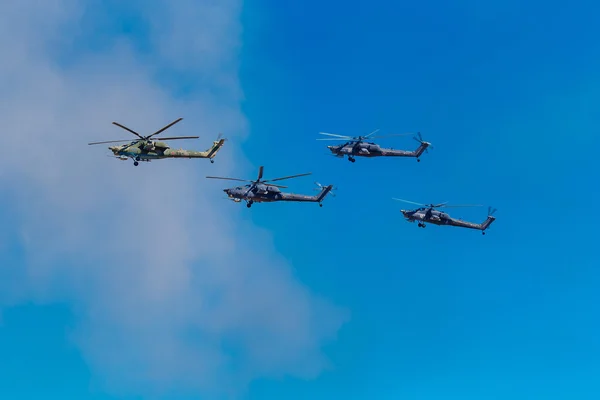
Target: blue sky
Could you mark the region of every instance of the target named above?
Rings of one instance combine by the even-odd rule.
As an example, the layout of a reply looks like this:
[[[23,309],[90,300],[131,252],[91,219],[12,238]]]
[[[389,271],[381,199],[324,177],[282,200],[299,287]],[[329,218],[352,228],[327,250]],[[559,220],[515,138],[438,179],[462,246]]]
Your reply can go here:
[[[600,48],[597,43],[600,32],[595,20],[600,6],[576,1],[568,6],[538,2],[430,2],[426,5],[375,0],[363,5],[307,1],[290,4],[261,0],[243,5],[239,80],[244,98],[240,106],[247,123],[247,135],[233,131],[233,154],[245,157],[227,172],[250,180],[262,164],[268,178],[310,171],[314,176],[290,182],[293,191],[312,192],[314,180],[338,185],[337,197],[326,199],[323,209],[309,204],[259,204],[250,210],[230,204],[217,206],[232,214],[230,222],[242,232],[259,232],[293,269],[293,277],[314,293],[349,311],[350,319],[322,349],[331,366],[310,380],[272,373],[251,382],[243,398],[382,399],[596,399],[600,394],[598,287],[600,280],[594,219],[581,213],[592,213],[599,199],[597,149]],[[6,295],[0,321],[0,394],[10,399],[55,398],[105,399],[142,397],[114,395],[73,342],[71,332],[82,312],[69,296],[54,296],[52,301]],[[139,5],[127,10],[114,5],[84,15],[82,26],[104,28],[82,32],[69,52],[63,51],[58,62],[66,68],[83,56],[108,51],[125,37],[132,45],[134,57],[154,64],[152,79],[177,102],[192,101],[207,90],[204,76],[153,57],[153,42]],[[319,130],[357,136],[379,128],[386,134],[419,131],[435,147],[417,164],[414,159],[358,159],[355,164],[328,156],[323,142],[316,142]],[[404,222],[393,196],[420,202],[480,203],[498,208],[497,219],[485,237],[475,231],[430,226],[425,230]],[[0,263],[13,266],[10,273],[0,269],[5,279],[14,277],[26,262],[17,229],[1,231]],[[2,220],[13,221],[14,199],[10,195],[0,198]],[[411,149],[417,144],[409,138],[384,139],[379,144]],[[485,209],[461,210],[455,215],[479,222],[485,218]],[[210,169],[204,165],[191,167],[203,174]],[[222,197],[216,186],[210,186],[214,198]]]
[[[276,245],[293,260],[303,281],[349,306],[354,317],[332,349],[335,370],[310,383],[286,382],[274,389],[271,382],[255,385],[257,397],[293,389],[289,398],[321,397],[446,399],[453,398],[596,398],[598,365],[597,258],[593,251],[596,228],[574,214],[598,200],[598,167],[594,155],[598,142],[596,131],[600,115],[594,105],[598,96],[598,32],[591,20],[598,7],[576,3],[568,7],[538,2],[453,3],[435,2],[424,5],[377,1],[360,6],[321,6],[316,0],[280,9],[275,1],[262,1],[260,10],[246,9],[242,78],[246,97],[245,109],[255,138],[245,146],[250,154],[269,154],[268,162],[316,171],[323,181],[339,184],[339,196],[327,203],[319,224],[290,240],[289,234],[277,234]],[[418,164],[411,160],[359,160],[354,164],[325,156],[315,139],[319,130],[358,136],[377,128],[390,132],[420,131],[436,147]],[[394,196],[425,202],[483,203],[498,207],[497,220],[485,238],[475,232],[446,228],[420,230],[404,222],[397,211],[403,206],[391,201]],[[257,222],[281,232],[295,224],[297,209],[273,222],[261,214]],[[477,221],[484,218],[483,209],[458,214]],[[389,145],[414,147],[414,141],[398,139]],[[282,146],[293,146],[296,154],[281,151]]]

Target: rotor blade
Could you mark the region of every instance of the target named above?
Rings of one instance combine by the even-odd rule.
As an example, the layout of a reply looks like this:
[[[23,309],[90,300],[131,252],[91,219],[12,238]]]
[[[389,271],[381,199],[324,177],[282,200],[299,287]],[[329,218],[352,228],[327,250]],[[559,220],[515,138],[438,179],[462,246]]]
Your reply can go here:
[[[372,135],[379,131],[381,129],[377,129],[367,135],[362,138],[368,138]]]
[[[393,198],[394,200],[401,201],[407,203],[423,206],[427,206],[424,204],[418,203],[397,198]]]
[[[178,118],[178,119],[172,122],[154,133],[148,136],[147,138],[149,138],[158,134],[164,131],[172,126],[177,123],[181,121],[184,118]]]
[[[210,176],[206,176],[206,178],[211,179],[229,180],[233,181],[248,182],[254,182],[250,180],[246,180],[234,178],[220,177]]]
[[[326,140],[344,141],[356,141],[355,139],[351,138],[319,138],[315,140],[327,141]]]
[[[304,176],[310,175],[313,173],[303,173],[305,174],[300,174],[289,176],[278,178],[267,180],[262,182],[272,182],[277,181],[294,178]]]
[[[198,136],[180,136],[178,137],[173,137],[157,138],[153,139],[156,140],[163,141],[170,140],[189,139],[197,139],[200,137]]]
[[[248,190],[244,193],[244,197],[248,195],[248,193],[250,193],[256,186],[257,185],[253,182],[250,186],[249,184]]]
[[[132,133],[141,139],[144,139],[141,135],[129,128],[117,122],[113,122],[111,123],[119,127]]]
[[[343,135],[335,134],[322,132],[319,132],[319,134],[330,136],[341,138],[350,139],[353,138],[345,135]]]
[[[108,141],[96,142],[88,143],[88,145],[106,144],[111,143],[116,143],[131,142],[131,140],[118,140],[114,141]]]
[[[278,185],[269,183],[265,183],[269,186],[285,189],[289,187],[286,186]]]
[[[460,207],[480,207],[484,205],[476,204],[472,204],[474,205],[449,205],[437,206],[440,207],[453,207],[451,208]]]
[[[402,134],[397,134],[379,135],[371,137],[371,139],[379,138],[394,137],[401,136],[405,136],[414,135],[414,133],[406,133]]]
[[[264,166],[260,166],[259,168],[258,179],[256,180],[260,181],[262,179],[264,170]]]

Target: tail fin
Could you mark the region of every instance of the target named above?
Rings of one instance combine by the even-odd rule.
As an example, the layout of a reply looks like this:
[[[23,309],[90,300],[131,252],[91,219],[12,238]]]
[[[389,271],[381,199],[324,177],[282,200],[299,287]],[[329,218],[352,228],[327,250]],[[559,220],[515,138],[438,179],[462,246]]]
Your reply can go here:
[[[497,209],[492,209],[492,207],[489,207],[488,210],[488,216],[486,220],[480,225],[480,228],[485,235],[485,230],[494,222],[496,218],[492,215],[496,212]]]
[[[321,186],[321,190],[320,194],[317,197],[317,202],[321,203],[324,199],[333,189],[333,185],[329,185],[325,187],[323,187],[319,184],[320,188]]]
[[[422,152],[426,152],[429,147],[433,149],[433,148],[430,143],[423,140],[421,135],[419,131],[416,137],[412,138],[415,140],[420,143],[420,145],[415,151],[415,157],[418,158],[424,153]]]
[[[486,220],[481,225],[481,230],[484,231],[490,226],[492,222],[494,222],[496,218],[492,216],[488,216]]]
[[[313,189],[316,191],[321,191],[321,192],[327,188],[327,186],[325,186],[316,181],[314,182],[317,187]],[[330,191],[331,196],[335,197],[334,191],[338,188],[334,187],[332,187],[332,188]]]
[[[222,139],[222,134],[219,134],[218,139],[213,142],[213,146],[208,150],[207,151],[207,157],[211,159],[211,162],[214,157],[215,157],[217,153],[221,148],[224,144],[227,139],[223,138]]]

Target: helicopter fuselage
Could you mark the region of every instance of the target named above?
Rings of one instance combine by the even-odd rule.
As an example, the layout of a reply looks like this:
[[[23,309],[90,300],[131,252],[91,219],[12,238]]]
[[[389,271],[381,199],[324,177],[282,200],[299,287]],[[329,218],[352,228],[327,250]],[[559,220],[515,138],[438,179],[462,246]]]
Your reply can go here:
[[[383,148],[375,143],[365,142],[357,142],[355,143],[349,142],[342,145],[332,146],[327,146],[331,153],[339,157],[348,156],[351,160],[355,157],[379,157],[383,156],[400,157],[416,157],[418,158],[429,145],[429,143],[425,142],[415,151],[399,150],[388,148]]]
[[[401,210],[406,219],[411,222],[418,221],[422,222],[426,222],[438,225],[447,225],[452,223],[453,219],[448,214],[435,210],[424,208],[420,208],[412,211]]]
[[[333,186],[331,185],[322,188],[318,195],[311,196],[299,194],[281,192],[281,190],[277,187],[266,184],[260,184],[256,185],[251,185],[239,186],[234,188],[224,189],[224,191],[230,199],[236,202],[246,201],[249,208],[254,203],[264,203],[284,201],[293,202],[315,202],[320,204],[328,193],[332,190]]]
[[[437,225],[447,225],[480,230],[484,231],[496,219],[492,215],[488,216],[487,220],[480,224],[466,221],[450,217],[447,213],[442,212],[429,208],[421,208],[414,210],[400,210],[408,222],[419,222],[419,227],[424,227],[426,223]]]
[[[171,149],[168,144],[158,141],[140,141],[120,146],[113,146],[109,147],[115,156],[124,160],[131,158],[137,161],[146,161],[169,158],[211,158],[211,160],[223,144],[224,139],[214,141],[212,148],[206,151],[199,151],[179,149]]]
[[[282,197],[282,193],[279,188],[267,185],[257,185],[250,190],[251,186],[247,185],[245,186],[239,186],[234,188],[224,189],[229,198],[243,200],[251,200],[254,202],[272,202],[280,200]]]
[[[246,185],[246,186],[224,189],[224,192],[233,200],[241,201],[242,200],[259,203],[264,202],[289,201],[298,201],[313,202],[318,201],[318,196],[312,196],[290,193],[284,193],[277,187],[266,185],[256,185],[251,189],[251,185]]]

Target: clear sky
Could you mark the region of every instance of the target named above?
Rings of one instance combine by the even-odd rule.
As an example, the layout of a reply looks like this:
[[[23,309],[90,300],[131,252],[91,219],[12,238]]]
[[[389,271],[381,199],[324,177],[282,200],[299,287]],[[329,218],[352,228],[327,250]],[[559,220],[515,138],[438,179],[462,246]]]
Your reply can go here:
[[[600,84],[599,6],[593,2],[442,1],[296,2],[181,1],[87,2],[55,0],[38,10],[29,5],[0,5],[0,50],[13,56],[0,69],[0,97],[3,103],[5,157],[0,162],[0,373],[0,397],[14,399],[221,399],[596,399],[600,397],[599,259],[594,211],[599,202],[598,137]],[[162,161],[138,167],[105,157],[105,149],[85,147],[85,142],[123,137],[109,122],[115,119],[149,131],[182,115],[186,121],[176,134],[198,133],[202,138],[187,147],[206,147],[219,131],[230,139],[213,166],[201,160]],[[263,164],[266,178],[313,171],[313,176],[290,181],[291,191],[313,193],[314,181],[338,185],[337,196],[326,199],[323,209],[313,204],[258,204],[249,209],[222,199],[227,182],[208,182],[202,177],[218,173],[251,180]],[[329,156],[324,142],[316,142],[319,130],[357,136],[380,128],[382,133],[420,132],[435,147],[418,163],[413,159],[357,159],[356,164]],[[434,226],[421,229],[403,220],[393,196],[420,202],[481,203],[499,208],[489,233]],[[382,139],[380,145],[413,150],[418,144],[409,137]],[[452,211],[452,215],[481,223],[485,218],[487,208]]]

